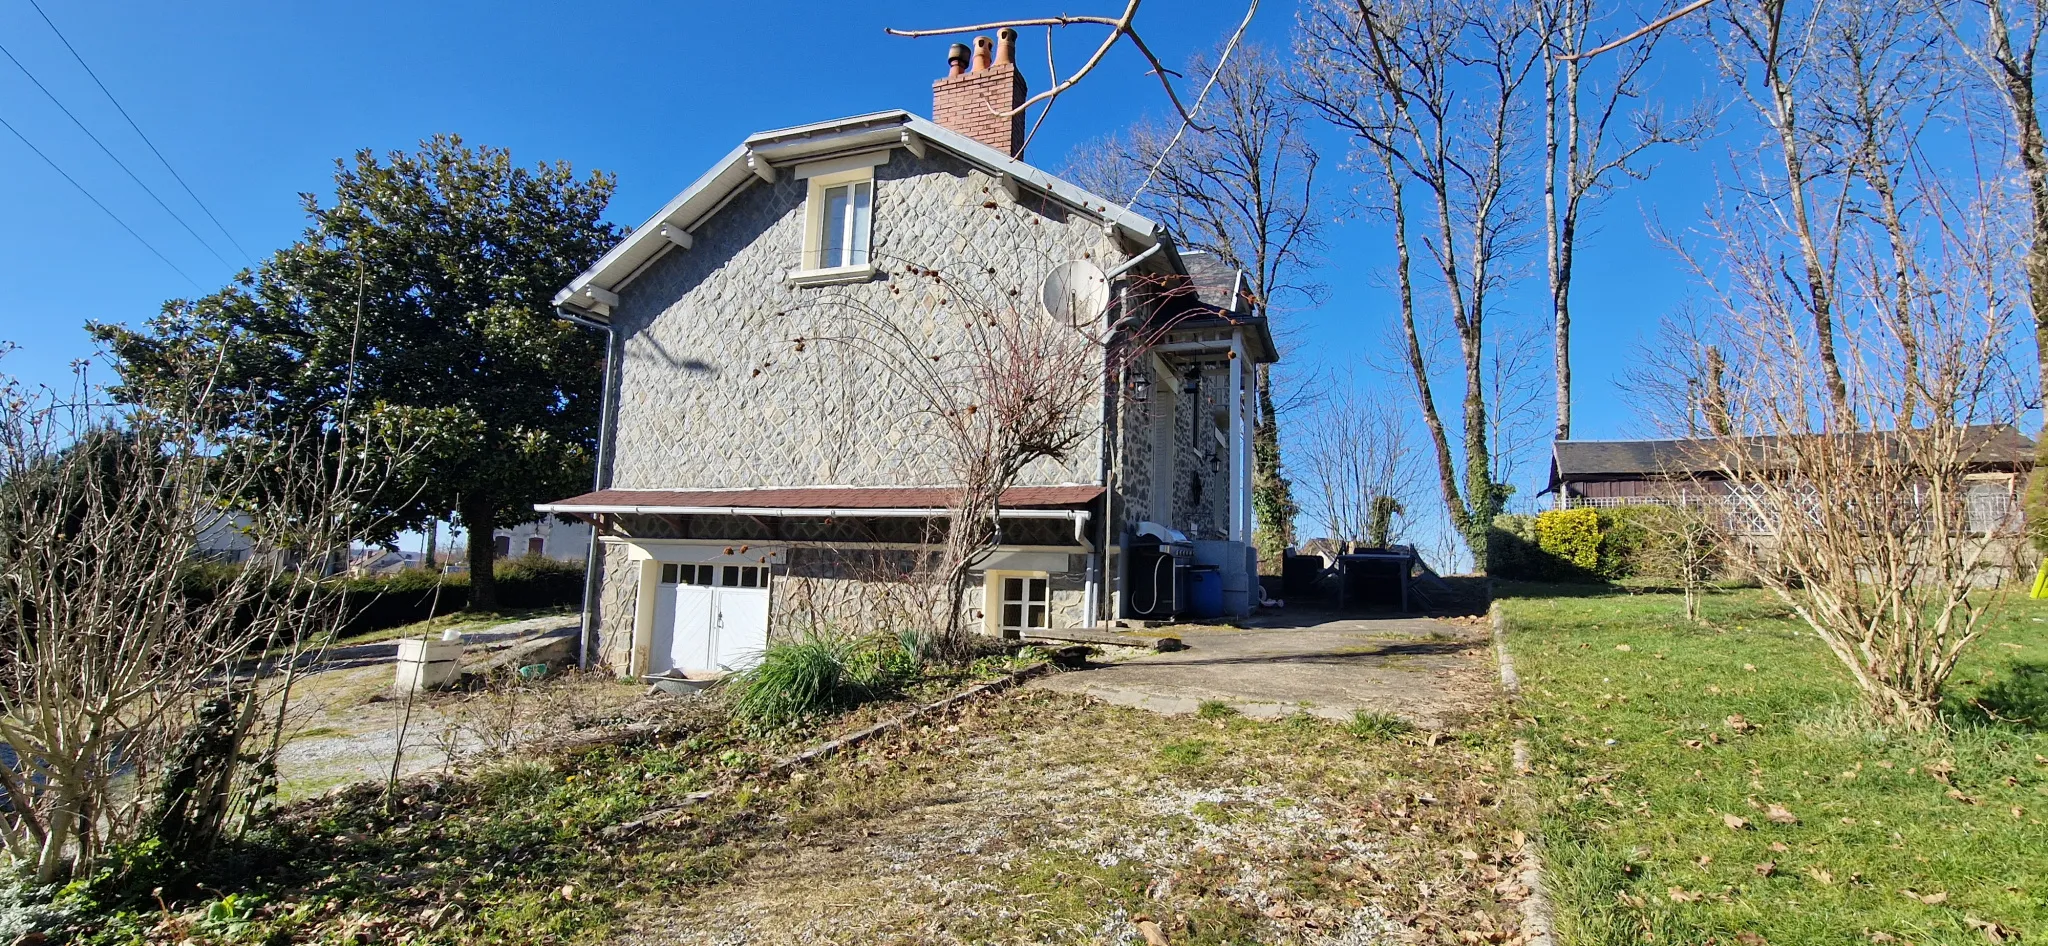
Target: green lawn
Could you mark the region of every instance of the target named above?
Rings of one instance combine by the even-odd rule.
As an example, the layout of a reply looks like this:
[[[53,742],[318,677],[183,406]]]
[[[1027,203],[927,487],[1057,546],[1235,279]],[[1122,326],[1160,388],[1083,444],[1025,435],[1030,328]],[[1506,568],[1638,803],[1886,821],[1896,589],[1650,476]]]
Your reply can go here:
[[[1502,588],[1511,628],[1507,643],[1519,673],[1552,890],[1562,943],[1987,943],[2048,935],[2048,609],[2014,594],[2002,597],[1986,635],[1953,680],[1948,736],[1913,736],[1876,730],[1863,722],[1845,674],[1820,642],[1764,591],[1733,591],[1708,598],[1701,626],[1686,625],[1677,596],[1551,586],[1509,585]]]

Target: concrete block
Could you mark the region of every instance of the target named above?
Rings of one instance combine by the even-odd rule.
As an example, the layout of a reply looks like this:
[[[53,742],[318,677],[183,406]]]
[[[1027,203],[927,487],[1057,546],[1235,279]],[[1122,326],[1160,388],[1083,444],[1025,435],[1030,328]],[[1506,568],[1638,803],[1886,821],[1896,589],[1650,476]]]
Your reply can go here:
[[[398,692],[404,694],[424,689],[440,689],[450,685],[460,677],[460,660],[463,648],[460,640],[438,640],[422,638],[405,638],[397,641],[396,678],[395,685]]]

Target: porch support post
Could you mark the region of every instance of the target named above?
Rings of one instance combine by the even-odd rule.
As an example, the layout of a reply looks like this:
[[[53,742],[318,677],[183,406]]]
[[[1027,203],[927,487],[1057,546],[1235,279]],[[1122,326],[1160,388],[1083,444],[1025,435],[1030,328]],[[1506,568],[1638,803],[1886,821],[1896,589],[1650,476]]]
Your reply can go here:
[[[630,655],[625,675],[630,679],[644,674],[651,665],[651,650],[659,589],[661,562],[644,554],[638,561],[638,581],[636,601],[636,617],[633,628]]]
[[[1250,511],[1249,494],[1249,439],[1246,435],[1245,396],[1246,360],[1240,332],[1232,335],[1228,385],[1229,411],[1230,476],[1229,481],[1229,540],[1248,543],[1249,532],[1245,525]]]

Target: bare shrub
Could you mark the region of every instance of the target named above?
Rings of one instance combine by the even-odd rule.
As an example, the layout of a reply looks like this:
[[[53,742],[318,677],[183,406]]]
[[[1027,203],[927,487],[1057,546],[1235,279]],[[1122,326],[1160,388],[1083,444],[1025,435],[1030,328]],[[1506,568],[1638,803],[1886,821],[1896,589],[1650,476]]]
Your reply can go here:
[[[1981,147],[1968,124],[1951,124],[1939,86],[1915,85],[1934,24],[1905,18],[1897,7],[1735,7],[1714,14],[1709,31],[1732,80],[1762,73],[1762,93],[1750,100],[1764,120],[1770,148],[1737,164],[1755,179],[1730,190],[1708,229],[1712,255],[1680,249],[1713,290],[1718,312],[1712,322],[1695,322],[1684,350],[1711,354],[1712,423],[1737,435],[1701,441],[1693,467],[1714,471],[1691,488],[1699,502],[1720,508],[1728,553],[1788,604],[1843,663],[1877,719],[1913,729],[1937,727],[1944,683],[1972,641],[1992,596],[1980,591],[2013,563],[2016,521],[1987,522],[1973,508],[1974,479],[1998,432],[1981,424],[2013,420],[2033,397],[2026,373],[2015,373],[2013,330],[2023,316],[2015,235],[1996,184],[1931,166],[1924,151],[1932,137],[1947,134],[1959,148]]]
[[[275,759],[300,657],[326,643],[344,620],[340,596],[312,593],[312,585],[343,561],[350,544],[373,527],[361,510],[382,486],[403,445],[379,432],[376,415],[328,417],[256,441],[227,438],[216,420],[231,413],[198,376],[164,406],[111,415],[94,404],[98,392],[83,385],[69,398],[28,391],[10,379],[0,386],[0,559],[5,568],[0,607],[0,737],[13,757],[0,770],[11,813],[0,824],[7,862],[41,883],[57,881],[137,836],[154,835],[172,861],[197,856],[259,814],[276,785]],[[236,564],[214,567],[197,583],[198,537],[207,534],[234,536],[245,548]]]

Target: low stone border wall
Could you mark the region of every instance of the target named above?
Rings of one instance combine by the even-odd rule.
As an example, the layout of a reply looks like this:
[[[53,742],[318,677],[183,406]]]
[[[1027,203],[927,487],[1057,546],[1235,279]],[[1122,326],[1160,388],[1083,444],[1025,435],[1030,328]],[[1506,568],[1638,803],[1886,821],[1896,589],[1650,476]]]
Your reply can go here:
[[[1049,661],[1031,665],[995,680],[976,685],[960,692],[892,718],[776,761],[767,768],[771,774],[784,775],[806,764],[821,761],[884,734],[901,729],[922,718],[940,713],[978,699],[999,693],[1051,669],[1053,665]],[[644,813],[637,819],[604,828],[600,833],[609,840],[636,835],[649,829],[671,824],[691,808],[715,796],[717,790],[704,790],[685,796],[680,803]]]
[[[1523,870],[1519,881],[1530,890],[1529,896],[1519,902],[1528,946],[1554,946],[1553,925],[1554,911],[1546,890],[1539,842],[1533,831],[1523,845]],[[1495,600],[1489,609],[1492,637],[1498,658],[1501,685],[1509,706],[1520,700],[1521,683],[1507,647],[1508,623],[1501,603]],[[1512,775],[1521,807],[1533,822],[1538,814],[1530,778],[1532,771],[1527,740],[1517,737],[1512,744]]]
[[[805,764],[822,760],[859,745],[877,736],[902,728],[923,717],[945,711],[983,697],[999,693],[1051,669],[1051,662],[1040,662],[1013,672],[1001,678],[974,686],[940,700],[914,709],[906,713],[781,759],[771,766],[771,772],[785,772]]]
[[[572,624],[547,630],[533,637],[497,651],[476,664],[463,667],[463,673],[486,675],[502,671],[516,671],[519,667],[539,663],[548,665],[552,668],[573,663],[580,626]]]

